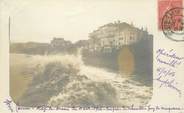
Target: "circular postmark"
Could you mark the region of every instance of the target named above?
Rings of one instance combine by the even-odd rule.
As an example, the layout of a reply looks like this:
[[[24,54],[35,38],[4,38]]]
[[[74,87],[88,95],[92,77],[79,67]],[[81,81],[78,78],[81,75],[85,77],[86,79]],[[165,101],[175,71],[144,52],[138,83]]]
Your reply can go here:
[[[184,13],[184,8],[174,7],[176,8],[173,8],[167,11],[164,15],[162,19],[162,24],[161,22],[162,30],[163,32],[166,37],[174,41],[184,41],[184,18],[183,11]]]

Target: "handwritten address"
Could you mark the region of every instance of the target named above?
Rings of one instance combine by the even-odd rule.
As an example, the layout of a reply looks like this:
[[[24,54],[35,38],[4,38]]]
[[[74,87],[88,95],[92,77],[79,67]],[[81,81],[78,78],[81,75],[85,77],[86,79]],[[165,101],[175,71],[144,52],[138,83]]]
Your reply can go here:
[[[173,49],[168,50],[164,49],[158,49],[156,52],[156,61],[157,61],[159,65],[156,70],[157,74],[156,78],[154,80],[158,81],[160,83],[159,87],[161,88],[162,87],[166,87],[171,89],[177,92],[180,97],[181,97],[182,92],[181,91],[178,87],[177,87],[179,83],[176,80],[176,71],[179,66],[183,63],[184,59],[184,57],[177,55],[176,51]]]

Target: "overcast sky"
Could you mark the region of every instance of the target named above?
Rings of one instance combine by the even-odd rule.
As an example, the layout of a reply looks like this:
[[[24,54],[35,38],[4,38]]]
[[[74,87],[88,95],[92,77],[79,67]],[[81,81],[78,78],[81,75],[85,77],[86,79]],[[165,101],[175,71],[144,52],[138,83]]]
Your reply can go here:
[[[62,37],[73,42],[82,39],[88,39],[88,34],[99,27],[105,24],[119,20],[123,22],[127,22],[129,23],[133,22],[135,26],[139,27],[144,26],[142,27],[147,27],[149,32],[153,34],[154,32],[154,28],[158,25],[155,25],[157,18],[156,19],[157,13],[157,5],[156,7],[157,2],[154,0],[26,0],[10,0],[9,1],[4,0],[3,6],[3,10],[7,12],[11,17],[11,41],[16,42],[24,42],[31,41],[44,42],[48,42],[54,37]]]

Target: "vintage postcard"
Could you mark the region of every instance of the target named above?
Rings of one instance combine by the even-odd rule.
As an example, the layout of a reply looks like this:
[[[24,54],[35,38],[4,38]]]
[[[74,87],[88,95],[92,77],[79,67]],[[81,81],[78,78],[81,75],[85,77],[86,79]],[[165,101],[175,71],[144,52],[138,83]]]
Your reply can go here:
[[[184,113],[184,17],[184,0],[80,0],[0,0],[0,54],[1,78],[0,111],[4,112],[20,112],[24,113],[37,112],[100,112],[104,113],[111,112],[125,113],[129,112],[140,113],[149,113],[153,112],[160,113]]]

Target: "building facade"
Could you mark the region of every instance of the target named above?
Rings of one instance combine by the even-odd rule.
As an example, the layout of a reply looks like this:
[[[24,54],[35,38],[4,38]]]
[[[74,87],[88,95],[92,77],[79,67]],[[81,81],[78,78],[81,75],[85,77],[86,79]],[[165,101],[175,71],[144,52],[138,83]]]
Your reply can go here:
[[[65,47],[70,45],[73,44],[69,41],[64,40],[64,38],[58,38],[54,37],[51,41],[51,47],[55,47],[53,48],[57,47],[55,48],[60,47]]]
[[[89,43],[88,47],[91,51],[95,51],[105,49],[110,49],[115,48],[117,49],[124,45],[128,45],[134,43],[143,38],[147,38],[148,36],[147,30],[139,29],[135,27],[131,24],[131,25],[124,22],[122,24],[119,20],[118,22],[112,23],[107,24],[98,28],[98,29],[93,31],[93,32],[89,34]]]

